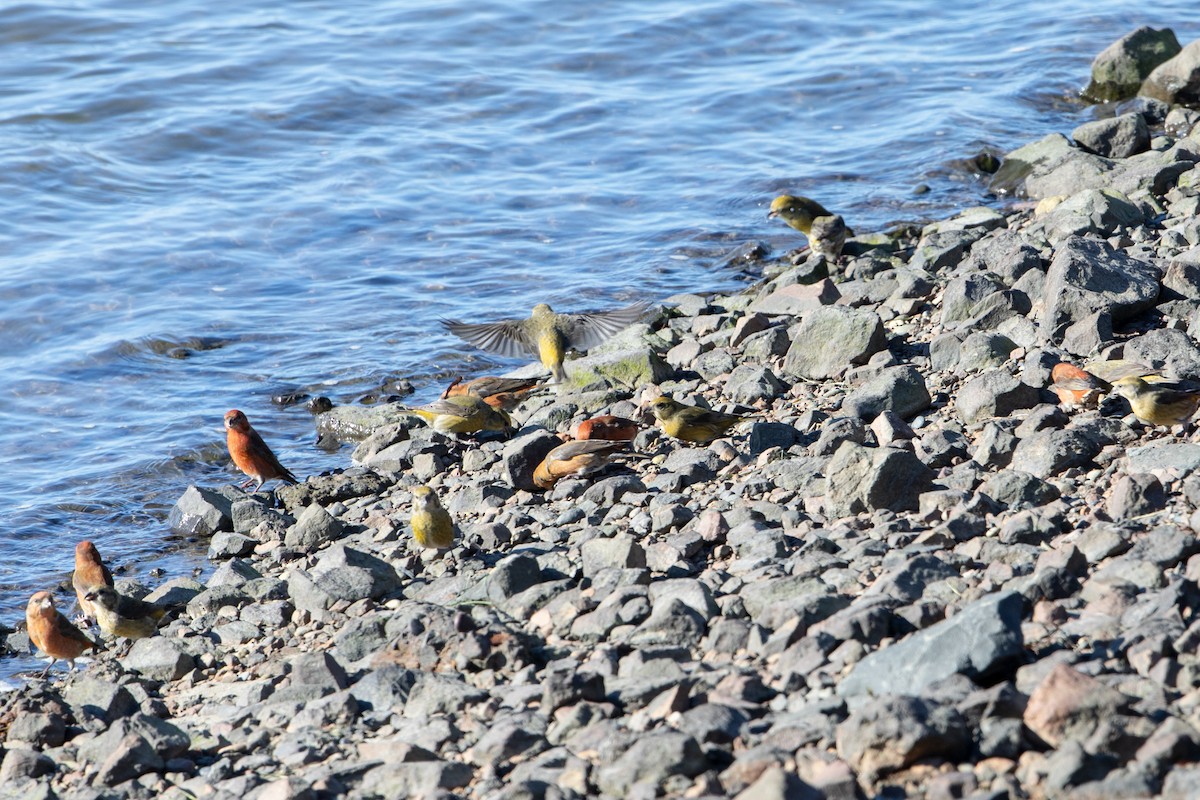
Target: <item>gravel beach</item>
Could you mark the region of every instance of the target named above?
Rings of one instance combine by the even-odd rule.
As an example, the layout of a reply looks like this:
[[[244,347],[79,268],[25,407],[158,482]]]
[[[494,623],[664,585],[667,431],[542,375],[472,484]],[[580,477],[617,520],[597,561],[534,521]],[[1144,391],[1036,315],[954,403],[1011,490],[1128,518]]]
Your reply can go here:
[[[437,433],[395,404],[336,407],[315,416],[318,434],[357,443],[351,465],[266,494],[210,485],[188,487],[169,517],[174,531],[207,540],[217,571],[205,582],[175,578],[144,596],[174,609],[155,637],[115,642],[75,674],[61,668],[0,698],[0,797],[304,800],[311,798],[725,798],[781,800],[1200,797],[1200,436],[1140,423],[1114,392],[1087,408],[1063,407],[1049,387],[1054,365],[1125,360],[1173,378],[1200,380],[1200,113],[1179,105],[1197,99],[1200,41],[1153,70],[1178,69],[1168,98],[1147,90],[1103,119],[1007,153],[992,180],[994,191],[1023,199],[1001,210],[979,207],[924,226],[851,237],[837,262],[804,251],[753,264],[765,277],[739,294],[681,294],[601,347],[566,363],[569,385],[533,393],[513,410],[517,434],[460,440]],[[642,421],[629,453],[598,474],[537,490],[532,471],[577,423],[603,413]],[[747,418],[708,446],[674,440],[652,425],[647,405],[660,394]],[[408,530],[413,488],[430,485],[459,528],[453,549],[419,549]],[[20,631],[7,637],[10,650],[29,646]]]

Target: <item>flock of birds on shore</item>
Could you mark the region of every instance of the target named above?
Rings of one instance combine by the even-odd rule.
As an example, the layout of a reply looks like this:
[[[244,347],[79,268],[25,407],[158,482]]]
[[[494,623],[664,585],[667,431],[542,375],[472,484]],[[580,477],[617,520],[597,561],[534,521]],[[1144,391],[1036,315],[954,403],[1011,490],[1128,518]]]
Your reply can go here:
[[[556,313],[546,304],[535,305],[529,318],[485,323],[442,322],[445,328],[473,345],[506,356],[534,355],[549,372],[557,385],[567,381],[564,363],[568,352],[593,348],[642,318],[651,306],[640,302],[623,308],[592,313]],[[1149,367],[1129,361],[1101,361],[1080,368],[1065,362],[1053,367],[1051,388],[1068,408],[1096,407],[1104,395],[1113,393],[1126,397],[1136,418],[1152,426],[1186,425],[1200,406],[1200,385],[1170,380]],[[441,434],[459,436],[493,432],[511,433],[516,428],[510,413],[542,381],[488,376],[465,382],[454,380],[437,401],[409,410]],[[77,544],[72,582],[83,623],[94,621],[106,637],[136,639],[154,635],[168,608],[117,593],[111,573],[91,540]],[[566,476],[585,477],[605,469],[612,457],[625,451],[640,429],[639,421],[604,414],[578,424],[567,442],[552,449],[534,470],[533,483],[546,491]],[[66,660],[74,670],[75,659],[102,646],[56,608],[53,593],[39,590],[27,603],[26,624],[31,643],[52,659],[42,676],[46,677],[57,660]],[[249,478],[240,487],[258,492],[268,481],[297,484],[297,477],[285,468],[242,411],[233,409],[223,417],[230,460]],[[813,253],[837,262],[847,237],[854,235],[840,217],[807,198],[783,194],[771,203],[770,214],[805,234]],[[649,410],[669,437],[691,443],[708,445],[747,417],[684,404],[663,394],[649,402]],[[412,491],[411,527],[414,540],[421,548],[444,549],[453,546],[456,526],[430,486],[416,486]]]

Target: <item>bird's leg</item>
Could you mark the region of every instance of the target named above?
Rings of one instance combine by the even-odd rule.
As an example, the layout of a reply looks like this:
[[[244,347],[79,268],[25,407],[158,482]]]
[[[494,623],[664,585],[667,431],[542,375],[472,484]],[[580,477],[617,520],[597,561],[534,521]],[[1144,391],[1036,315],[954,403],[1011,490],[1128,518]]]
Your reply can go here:
[[[246,490],[250,485],[254,483],[255,479],[252,477],[239,485],[241,489]]]

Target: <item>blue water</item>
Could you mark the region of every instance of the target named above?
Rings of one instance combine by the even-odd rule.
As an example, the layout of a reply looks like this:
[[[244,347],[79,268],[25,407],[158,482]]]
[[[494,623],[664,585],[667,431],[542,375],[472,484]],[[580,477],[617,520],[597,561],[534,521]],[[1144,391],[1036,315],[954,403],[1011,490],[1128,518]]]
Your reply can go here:
[[[392,0],[348,11],[342,3],[84,2],[0,8],[0,388],[0,622],[17,623],[29,595],[68,576],[75,541],[91,537],[109,561],[152,583],[154,566],[170,577],[203,565],[203,547],[173,541],[163,521],[187,483],[218,485],[230,480],[220,421],[227,408],[243,409],[288,466],[302,476],[346,465],[349,453],[318,450],[304,406],[272,403],[273,396],[299,392],[351,403],[394,378],[409,378],[425,400],[450,376],[512,365],[471,351],[435,327],[437,316],[484,319],[525,313],[542,299],[562,309],[600,307],[689,290],[731,289],[744,280],[722,258],[751,239],[781,252],[799,244],[792,231],[765,218],[770,197],[786,189],[814,196],[863,231],[900,219],[936,219],[964,206],[993,202],[981,181],[953,165],[985,148],[1003,151],[1101,113],[1074,100],[1096,52],[1139,24],[1173,27],[1184,44],[1200,34],[1194,2],[1090,2],[1081,11],[1029,0],[947,5],[929,0],[827,4],[722,0],[588,3]],[[28,659],[9,659],[0,671],[29,668]]]

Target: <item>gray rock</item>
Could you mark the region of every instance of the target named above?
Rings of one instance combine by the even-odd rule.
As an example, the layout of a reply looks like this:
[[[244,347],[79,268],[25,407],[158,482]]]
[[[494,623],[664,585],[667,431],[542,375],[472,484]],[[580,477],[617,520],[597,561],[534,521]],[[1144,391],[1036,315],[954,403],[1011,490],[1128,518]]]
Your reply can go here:
[[[975,449],[972,453],[972,459],[983,466],[1006,467],[1010,462],[1018,440],[1012,432],[1011,426],[997,421],[985,423],[981,432],[975,438]]]
[[[411,690],[404,708],[404,717],[420,719],[442,714],[461,714],[468,705],[485,701],[488,697],[487,692],[474,688],[456,676],[440,673],[421,673]]]
[[[232,502],[231,509],[233,532],[241,534],[248,534],[260,525],[264,524],[270,529],[284,530],[292,522],[289,518],[271,508],[255,497],[248,497]]]
[[[1195,247],[1178,255],[1169,262],[1167,270],[1163,280],[1163,286],[1190,300],[1200,300],[1200,247]]]
[[[992,291],[1009,288],[1030,271],[1044,272],[1045,267],[1038,249],[1031,245],[1019,232],[1005,229],[995,231],[975,243],[961,267],[963,278],[990,272],[1001,282],[997,286],[976,296],[973,302],[968,305],[967,310]],[[967,316],[958,316],[959,321]],[[946,302],[943,296],[943,309]],[[951,284],[947,284],[947,292]]]
[[[1181,48],[1175,34],[1169,29],[1158,30],[1143,26],[1117,40],[1096,56],[1091,65],[1091,79],[1083,93],[1084,97],[1095,102],[1107,102],[1127,99],[1137,94],[1144,81],[1156,67],[1179,53]]]
[[[333,604],[335,599],[314,581],[313,577],[305,570],[294,569],[287,573],[286,580],[288,597],[298,610],[314,612],[327,610]]]
[[[122,738],[101,764],[96,774],[95,782],[105,786],[113,786],[151,772],[162,771],[166,763],[141,736],[131,733]]]
[[[439,761],[417,761],[409,763],[383,763],[365,772],[357,788],[364,797],[411,798],[429,798],[445,796],[445,792],[467,786],[475,778],[475,770],[468,764],[458,761]]]
[[[1002,195],[1019,195],[1025,192],[1025,183],[1029,175],[1036,170],[1041,171],[1045,170],[1069,154],[1072,149],[1070,143],[1065,136],[1056,133],[1050,134],[1036,142],[1028,144],[1008,153],[1003,157],[1001,165],[990,181],[991,190]]]
[[[823,582],[810,577],[789,576],[756,581],[742,588],[741,598],[752,621],[761,626],[772,629],[794,620],[800,632],[838,612],[849,605],[850,598],[832,592]]]
[[[1178,378],[1189,379],[1200,378],[1200,349],[1188,334],[1181,330],[1162,328],[1149,331],[1126,342],[1123,358],[1157,366],[1162,365],[1163,371]]]
[[[128,689],[123,686],[85,674],[78,676],[63,687],[63,698],[72,708],[77,718],[94,717],[109,723],[120,717],[126,717],[139,710],[138,703]]]
[[[243,535],[230,532],[216,532],[210,540],[207,557],[213,561],[250,555],[259,541]]]
[[[1073,236],[1081,237],[1085,236],[1108,237],[1120,231],[1140,225],[1145,221],[1143,211],[1123,194],[1113,189],[1086,189],[1070,196],[1042,218],[1042,225],[1051,241],[1063,240]]]
[[[859,661],[837,687],[837,694],[848,697],[866,694],[916,694],[934,682],[958,673],[986,684],[993,682],[1020,664],[1024,654],[1022,628],[1022,596],[1010,591],[985,597],[966,606],[951,618],[918,632],[890,646],[872,653]]]
[[[1127,520],[1160,510],[1167,505],[1167,495],[1161,483],[1155,475],[1147,473],[1140,473],[1121,477],[1113,486],[1107,501],[1108,514],[1114,520]]]
[[[748,446],[751,455],[755,456],[773,447],[778,447],[785,450],[798,442],[801,434],[794,426],[778,422],[754,422],[750,428]]]
[[[1006,287],[992,276],[982,272],[972,272],[952,278],[944,288],[942,306],[942,323],[944,327],[953,327],[953,324],[969,319],[972,315],[972,309],[987,296]]]
[[[65,739],[66,725],[62,715],[54,713],[20,713],[13,719],[8,728],[5,743],[28,743],[44,749],[61,746]]]
[[[1005,507],[1013,509],[1027,508],[1041,506],[1058,498],[1060,493],[1055,486],[1029,473],[1014,469],[1002,469],[986,480],[979,490],[988,497]]]
[[[341,537],[345,529],[340,521],[319,504],[313,503],[305,508],[296,521],[287,531],[284,542],[287,546],[305,551],[313,551],[325,544]]]
[[[800,315],[815,308],[834,304],[842,296],[832,281],[827,278],[810,284],[793,284],[785,285],[755,300],[750,306],[749,311],[772,315]]]
[[[864,592],[864,597],[884,596],[905,603],[920,599],[928,585],[959,575],[960,570],[955,566],[944,561],[931,554],[923,554],[909,559],[899,566],[884,573]]]
[[[992,417],[1006,417],[1017,409],[1032,408],[1041,400],[1037,389],[1027,385],[1006,371],[997,369],[985,372],[972,378],[964,383],[955,398],[955,407],[959,417],[967,425]]]
[[[230,500],[218,492],[190,485],[172,508],[168,518],[168,526],[174,533],[185,536],[207,537],[218,531],[231,531],[233,527]]]
[[[1176,54],[1153,69],[1142,85],[1140,94],[1168,103],[1194,107],[1200,104],[1200,39],[1187,44]]]
[[[368,671],[350,687],[349,693],[361,707],[379,712],[402,708],[407,701],[410,693],[418,680],[420,673],[394,664],[385,663]]]
[[[795,333],[783,365],[784,372],[792,376],[819,380],[839,376],[852,366],[862,364],[886,346],[886,338],[881,319],[875,312],[841,306],[828,306],[806,313]]]
[[[536,468],[550,451],[563,442],[551,432],[544,430],[535,430],[517,437],[506,444],[501,457],[505,478],[513,488],[528,491],[540,491],[533,485],[533,474]]]
[[[755,781],[735,796],[734,800],[825,800],[835,795],[829,795],[805,783],[800,777],[777,766],[770,766],[761,772]]]
[[[611,341],[601,348],[597,348],[586,356],[568,362],[567,372],[570,385],[580,387],[602,383],[608,385],[633,389],[652,383],[660,383],[671,378],[674,371],[658,354],[652,347],[642,344],[635,344],[631,346],[619,346],[619,349],[607,350],[615,344]]]
[[[129,652],[122,661],[125,668],[152,680],[167,682],[177,680],[192,670],[195,665],[192,655],[186,651],[172,638],[161,636],[154,636],[135,640]]]
[[[1167,469],[1177,470],[1184,474],[1200,469],[1200,444],[1182,443],[1178,444],[1154,444],[1132,448],[1127,451],[1127,471],[1131,473],[1141,473]]]
[[[1082,191],[1109,187],[1113,182],[1113,161],[1073,147],[1065,152],[1061,158],[1043,167],[1035,168],[1025,180],[1025,192],[1030,198],[1037,199],[1059,196],[1070,196]]]
[[[597,537],[584,542],[581,548],[581,559],[584,575],[593,578],[600,570],[608,568],[644,568],[646,564],[645,550],[631,535],[622,533],[609,538]]]
[[[916,454],[924,464],[932,469],[940,469],[966,459],[969,455],[969,442],[964,435],[950,428],[934,428],[921,436],[916,443]]]
[[[352,602],[366,598],[376,599],[399,590],[401,583],[400,577],[392,566],[383,560],[360,550],[337,544],[324,551],[311,573],[311,578],[320,589],[333,598]]]
[[[734,369],[725,382],[725,395],[737,403],[750,404],[760,400],[772,400],[785,392],[787,387],[771,370],[759,365],[743,364]]]
[[[487,595],[491,601],[498,604],[511,597],[543,581],[541,568],[536,558],[529,554],[519,553],[503,558],[491,571],[487,578]]]
[[[968,335],[961,344],[957,361],[958,371],[967,373],[1000,367],[1007,362],[1012,351],[1019,346],[1006,336],[992,331],[977,331]]]
[[[526,757],[548,747],[545,737],[547,723],[545,717],[532,712],[524,712],[501,717],[493,721],[475,744],[471,748],[468,759],[473,763],[479,765],[498,765],[518,757]]]
[[[826,469],[828,512],[834,516],[844,517],[864,511],[872,511],[885,508],[895,511],[917,509],[918,495],[929,487],[933,479],[933,473],[910,451],[893,448],[869,448],[850,442],[844,442],[833,455]]]
[[[909,263],[910,268],[925,270],[932,273],[957,265],[970,248],[986,231],[979,227],[956,230],[925,231],[917,243]]]
[[[670,596],[662,596],[654,603],[649,617],[639,624],[637,628],[628,638],[628,644],[634,647],[652,647],[659,646],[692,648],[696,646],[703,637],[707,628],[707,623],[703,615],[678,597]]]
[[[656,604],[662,599],[670,597],[676,598],[699,613],[707,621],[720,614],[720,610],[713,597],[711,589],[701,581],[691,578],[678,578],[653,581],[649,588],[649,596],[652,603]]]
[[[1043,430],[1019,440],[1013,454],[1013,463],[1021,466],[1024,471],[1040,478],[1045,478],[1059,474],[1072,467],[1089,465],[1101,450],[1101,443],[1086,433],[1077,429],[1064,430]]]
[[[55,761],[48,756],[35,750],[21,747],[9,747],[4,754],[3,762],[0,766],[0,787],[11,787],[20,781],[39,778],[52,774],[55,770]]]
[[[1136,113],[1126,113],[1113,118],[1102,119],[1082,124],[1072,132],[1072,139],[1082,147],[1100,156],[1122,159],[1147,150],[1150,145],[1150,137],[1143,115]]]
[[[276,496],[293,515],[314,503],[326,507],[336,502],[342,502],[359,497],[380,495],[394,483],[394,479],[385,477],[367,468],[355,467],[336,474],[309,477],[303,482],[295,485],[278,487],[275,492]]]
[[[657,789],[671,776],[680,775],[690,778],[700,774],[709,768],[709,763],[698,743],[692,737],[678,731],[656,730],[639,736],[630,748],[612,763],[597,770],[596,783],[600,790],[614,797],[631,797],[635,786],[642,784]]]
[[[832,455],[846,441],[862,444],[866,442],[866,427],[858,416],[838,417],[829,420],[822,425],[819,437],[809,448],[809,452],[816,456]]]
[[[626,493],[642,493],[646,492],[646,487],[637,475],[627,474],[622,474],[603,479],[596,482],[585,491],[581,499],[586,502],[592,502],[603,508],[608,508],[616,504]]]
[[[923,377],[917,369],[909,365],[903,365],[883,369],[849,394],[843,402],[842,409],[845,413],[865,419],[873,419],[884,411],[892,411],[903,418],[910,418],[930,407],[932,401]]]
[[[935,758],[955,760],[966,755],[970,748],[970,736],[965,721],[956,709],[919,697],[884,696],[867,701],[837,726],[836,743],[838,755],[849,763],[861,780],[873,782],[881,776],[901,769],[919,760]]]
[[[1039,320],[1040,328],[1056,341],[1070,325],[1096,312],[1110,313],[1114,321],[1124,320],[1152,307],[1158,295],[1160,275],[1155,266],[1113,249],[1107,242],[1072,237],[1059,247],[1048,272],[1043,297],[1043,311]]]

